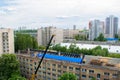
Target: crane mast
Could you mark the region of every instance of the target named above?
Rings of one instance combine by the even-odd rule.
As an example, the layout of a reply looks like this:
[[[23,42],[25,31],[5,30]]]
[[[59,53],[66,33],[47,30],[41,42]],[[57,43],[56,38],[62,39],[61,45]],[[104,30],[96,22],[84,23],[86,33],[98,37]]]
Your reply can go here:
[[[46,53],[47,53],[47,49],[48,50],[53,38],[55,35],[51,35],[53,36],[51,37],[49,42],[47,46],[41,59],[39,62],[39,63],[36,69],[34,74],[32,75],[30,80],[35,80],[36,75],[39,68],[43,60]]]

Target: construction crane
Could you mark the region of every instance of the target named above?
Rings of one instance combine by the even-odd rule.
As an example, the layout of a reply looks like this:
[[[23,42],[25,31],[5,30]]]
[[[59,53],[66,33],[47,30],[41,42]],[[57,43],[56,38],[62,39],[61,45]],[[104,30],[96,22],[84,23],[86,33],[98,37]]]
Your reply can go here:
[[[34,75],[33,73],[30,80],[35,80],[36,75],[39,68],[42,62],[47,51],[48,50],[52,40],[55,35],[51,35],[53,36],[51,37],[49,42],[47,46],[41,59],[39,62],[39,63],[36,70],[35,71]]]

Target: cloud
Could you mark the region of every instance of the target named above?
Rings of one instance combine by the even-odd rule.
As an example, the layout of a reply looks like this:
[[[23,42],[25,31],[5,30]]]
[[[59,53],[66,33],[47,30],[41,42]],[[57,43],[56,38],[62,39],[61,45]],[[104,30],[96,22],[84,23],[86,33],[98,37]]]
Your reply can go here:
[[[120,8],[119,10],[120,5],[120,1],[118,0],[4,0],[3,4],[7,4],[8,5],[4,5],[0,6],[0,24],[7,26],[13,26],[14,28],[22,25],[30,26],[38,26],[38,27],[44,24],[49,25],[53,25],[53,24],[57,26],[61,25],[72,24],[70,25],[75,24],[82,25],[87,27],[88,25],[89,20],[94,19],[99,19],[103,20],[108,16],[112,14],[116,16],[120,16],[119,11],[120,13]]]

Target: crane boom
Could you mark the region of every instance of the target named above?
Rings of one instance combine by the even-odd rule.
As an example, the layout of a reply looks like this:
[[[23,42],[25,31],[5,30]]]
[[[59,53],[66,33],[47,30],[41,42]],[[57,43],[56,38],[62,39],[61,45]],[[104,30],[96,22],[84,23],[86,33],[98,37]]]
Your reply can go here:
[[[53,36],[51,37],[49,42],[47,46],[41,59],[39,62],[39,63],[35,72],[32,76],[30,80],[35,80],[35,77],[40,66],[42,62],[47,51],[48,50],[52,40],[55,35],[51,35]]]

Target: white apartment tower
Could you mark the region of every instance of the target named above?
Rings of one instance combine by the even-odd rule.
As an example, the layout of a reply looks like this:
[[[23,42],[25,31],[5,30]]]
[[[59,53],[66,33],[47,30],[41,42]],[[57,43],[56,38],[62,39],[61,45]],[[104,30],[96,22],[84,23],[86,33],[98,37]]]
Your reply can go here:
[[[57,44],[63,42],[63,29],[58,28],[50,26],[51,27],[44,27],[43,29],[43,27],[39,29],[38,29],[37,33],[37,37],[38,45],[42,45],[46,46],[48,43],[52,35],[56,35],[55,36],[52,41],[52,44]]]
[[[14,31],[11,29],[0,29],[0,55],[6,53],[14,53]]]
[[[101,32],[103,35],[104,33],[104,22],[97,20],[93,20],[95,21],[90,21],[89,24],[89,40],[93,40],[99,36]]]

